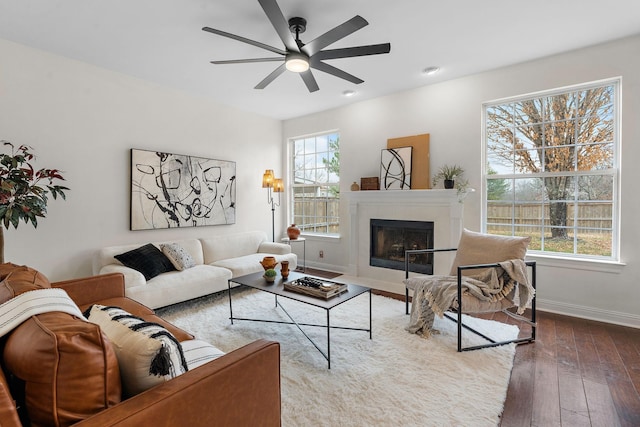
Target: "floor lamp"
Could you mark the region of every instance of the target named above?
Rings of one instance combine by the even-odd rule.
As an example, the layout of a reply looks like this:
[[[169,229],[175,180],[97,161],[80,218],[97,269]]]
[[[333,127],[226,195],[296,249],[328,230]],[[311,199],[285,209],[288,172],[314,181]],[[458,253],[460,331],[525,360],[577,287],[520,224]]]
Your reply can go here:
[[[280,195],[284,190],[283,180],[279,178],[275,178],[274,175],[273,170],[267,169],[263,175],[262,187],[268,189],[268,202],[271,206],[272,216],[272,239],[275,243],[275,207],[280,205],[281,202]],[[278,193],[278,202],[275,201],[274,193]]]

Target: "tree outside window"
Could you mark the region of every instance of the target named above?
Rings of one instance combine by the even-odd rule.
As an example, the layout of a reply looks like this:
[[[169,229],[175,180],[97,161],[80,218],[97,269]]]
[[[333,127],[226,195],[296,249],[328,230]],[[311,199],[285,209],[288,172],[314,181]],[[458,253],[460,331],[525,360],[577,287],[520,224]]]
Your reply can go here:
[[[339,177],[340,167],[339,144],[339,133],[333,132],[292,139],[292,171],[293,175],[292,184],[293,203],[291,204],[293,221],[303,233],[309,233],[335,235],[339,234]]]
[[[532,236],[531,249],[566,254],[612,258],[616,256],[617,225],[615,220],[617,208],[616,192],[617,178],[617,106],[618,80],[606,84],[588,85],[565,91],[556,91],[532,97],[522,97],[508,102],[484,105],[486,162],[485,227],[487,231],[499,234]]]

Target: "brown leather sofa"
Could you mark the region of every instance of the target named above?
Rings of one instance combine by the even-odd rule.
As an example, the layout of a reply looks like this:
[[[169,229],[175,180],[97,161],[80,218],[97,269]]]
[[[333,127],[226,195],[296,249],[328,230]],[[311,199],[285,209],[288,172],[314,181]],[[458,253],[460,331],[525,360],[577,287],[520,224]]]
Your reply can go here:
[[[277,426],[281,425],[280,351],[278,342],[258,340],[134,396],[119,402],[106,402],[106,408],[73,424],[79,426],[246,426],[252,425]],[[122,274],[116,273],[86,278],[51,283],[51,287],[64,289],[83,312],[94,303],[117,306],[148,321],[159,323],[171,332],[179,341],[194,339],[190,334],[163,320],[150,309],[124,296],[124,279]],[[0,339],[0,350],[3,355],[0,372],[0,426],[8,427],[38,424],[24,417],[30,414],[23,408],[16,408],[16,399],[11,393],[25,393],[16,384],[15,375],[8,370],[5,362],[8,346],[20,341],[10,339],[11,333]],[[0,268],[0,295],[6,301],[7,290],[3,285],[7,276],[2,264]],[[61,315],[65,313],[45,313],[49,315]]]

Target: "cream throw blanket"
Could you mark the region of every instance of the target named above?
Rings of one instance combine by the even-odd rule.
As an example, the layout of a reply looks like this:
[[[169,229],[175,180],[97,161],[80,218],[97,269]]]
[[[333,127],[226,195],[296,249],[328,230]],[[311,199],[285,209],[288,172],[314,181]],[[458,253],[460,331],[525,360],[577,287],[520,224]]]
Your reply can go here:
[[[519,259],[515,259],[498,263],[501,267],[491,268],[475,275],[462,277],[462,292],[472,296],[483,302],[494,303],[507,299],[511,306],[515,305],[513,299],[517,287],[519,303],[517,313],[522,314],[533,298],[535,291],[531,285],[527,274],[525,261]],[[421,278],[423,282],[416,286],[414,290],[410,320],[409,324],[405,329],[411,333],[417,334],[427,338],[431,335],[434,318],[435,313],[441,318],[449,308],[458,306],[457,297],[457,276],[426,276]]]
[[[46,288],[25,292],[0,305],[0,337],[4,336],[30,317],[35,315],[54,311],[68,313],[84,320],[83,314],[74,302],[63,289],[53,288]]]

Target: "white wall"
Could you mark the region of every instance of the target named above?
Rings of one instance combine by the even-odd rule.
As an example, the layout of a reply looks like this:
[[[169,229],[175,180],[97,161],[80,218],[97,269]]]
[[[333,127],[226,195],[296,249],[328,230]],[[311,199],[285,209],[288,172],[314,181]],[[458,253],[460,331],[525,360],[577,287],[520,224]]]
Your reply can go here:
[[[640,37],[635,37],[368,101],[284,122],[246,113],[136,79],[5,41],[0,39],[0,139],[33,146],[38,157],[36,166],[63,169],[70,189],[68,201],[51,201],[47,218],[41,220],[37,229],[21,223],[18,229],[6,231],[5,259],[35,267],[54,280],[90,275],[90,258],[96,249],[105,245],[143,242],[259,229],[271,234],[271,214],[260,182],[263,169],[273,168],[278,176],[284,171],[282,139],[337,128],[341,132],[342,192],[362,176],[378,176],[380,149],[385,147],[387,138],[431,133],[431,167],[456,161],[464,167],[473,187],[480,187],[481,105],[484,101],[622,75],[623,79],[621,255],[625,266],[602,271],[602,265],[584,267],[581,263],[557,263],[539,260],[539,304],[546,309],[598,319],[640,326],[640,283],[640,267],[636,248],[640,239],[640,204],[634,188],[640,177],[635,161],[640,157]],[[236,161],[238,180],[236,225],[129,232],[129,148],[157,150]],[[344,228],[340,239],[308,239],[306,247],[308,265],[347,272],[349,231]],[[465,227],[475,230],[480,229],[480,199],[474,194],[465,201]],[[284,205],[276,210],[276,235],[284,235]],[[343,218],[349,217],[346,204],[341,211]],[[319,259],[318,250],[323,249],[326,257]]]
[[[50,201],[47,218],[40,220],[37,229],[23,223],[17,228],[5,231],[5,260],[32,266],[54,280],[91,275],[91,257],[97,248],[107,245],[167,240],[261,229],[271,236],[271,214],[261,182],[263,170],[270,168],[282,172],[282,122],[243,112],[133,78],[6,41],[0,39],[0,138],[14,143],[32,145],[37,156],[36,166],[63,169],[70,190],[66,201]],[[129,231],[130,166],[129,151],[132,147],[235,161],[237,176],[237,224],[167,230]],[[281,234],[285,223],[277,219],[277,231]]]
[[[430,133],[430,153],[432,170],[445,163],[458,163],[464,167],[472,187],[481,188],[481,104],[486,101],[608,78],[622,76],[622,122],[621,255],[625,266],[610,266],[539,259],[538,301],[540,308],[640,327],[640,262],[637,249],[640,238],[640,201],[636,195],[640,172],[636,164],[640,151],[640,36],[609,43],[396,94],[284,122],[284,138],[338,128],[341,136],[341,191],[347,192],[351,183],[364,176],[379,176],[380,149],[385,148],[387,139],[424,133]],[[307,258],[309,266],[315,264],[345,272],[349,245],[349,230],[342,228],[342,238],[337,240],[307,239]],[[480,230],[481,222],[479,193],[468,197],[465,203],[464,222],[468,229]],[[348,207],[344,202],[340,213],[344,219],[348,218]],[[323,249],[326,257],[320,261],[317,253]]]

